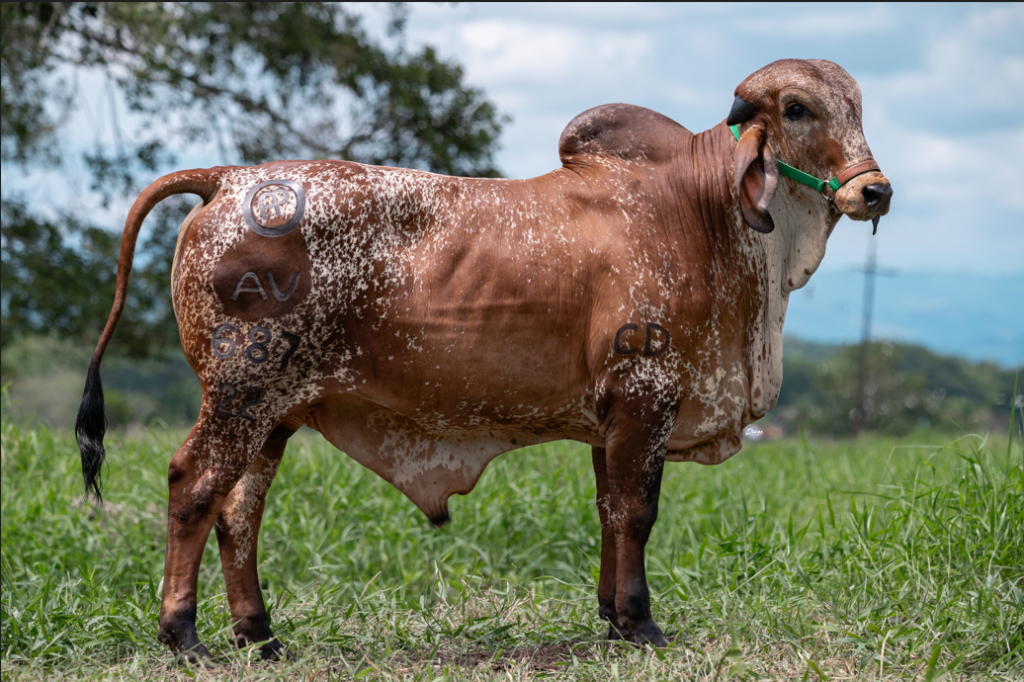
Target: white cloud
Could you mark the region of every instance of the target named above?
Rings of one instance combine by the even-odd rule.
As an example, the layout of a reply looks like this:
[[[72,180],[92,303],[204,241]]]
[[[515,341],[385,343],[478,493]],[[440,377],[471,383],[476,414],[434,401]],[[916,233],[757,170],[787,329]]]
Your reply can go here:
[[[894,182],[904,182],[901,200],[921,203],[962,201],[987,208],[1019,212],[1024,211],[1024,193],[1018,189],[1024,186],[1024,135],[1024,127],[1011,131],[989,131],[954,137],[908,128],[893,126],[887,135],[871,139],[872,146],[885,149],[885,159],[880,161],[887,175]]]
[[[988,128],[1007,124],[1007,115],[1018,122],[1024,120],[1024,112],[1021,108],[1024,83],[1024,4],[977,9],[965,22],[945,26],[926,42],[923,62],[919,68],[906,69],[890,75],[868,79],[885,99],[890,108],[908,122],[915,120],[926,125],[968,127]]]
[[[815,10],[813,5],[804,5],[794,13],[780,12],[778,7],[773,4],[761,7],[765,14],[735,21],[732,25],[738,30],[770,36],[774,39],[785,38],[802,38],[807,36],[848,38],[883,29],[892,29],[898,22],[898,17],[888,4],[858,5],[850,10]]]
[[[501,88],[511,85],[562,85],[598,74],[614,77],[634,70],[650,48],[648,36],[642,33],[610,31],[595,32],[567,26],[495,18],[474,20],[452,25],[439,32],[426,33],[421,36],[425,41],[444,45],[446,52],[459,55],[471,82],[488,83],[488,88]]]

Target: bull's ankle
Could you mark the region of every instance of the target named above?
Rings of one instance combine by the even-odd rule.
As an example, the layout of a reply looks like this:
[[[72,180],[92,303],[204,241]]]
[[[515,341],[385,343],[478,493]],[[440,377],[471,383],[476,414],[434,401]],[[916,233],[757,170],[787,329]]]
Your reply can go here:
[[[233,628],[236,642],[241,646],[246,646],[254,643],[268,640],[273,637],[268,618],[265,612],[249,616],[238,618]]]
[[[284,653],[284,647],[274,636],[269,624],[269,620],[265,612],[256,615],[239,619],[233,629],[235,646],[240,649],[259,644],[262,660],[281,660]]]
[[[170,648],[172,652],[179,655],[193,665],[201,665],[206,666],[211,658],[209,651],[199,640],[196,625],[196,607],[193,603],[171,612],[162,611],[159,617],[158,640]]]

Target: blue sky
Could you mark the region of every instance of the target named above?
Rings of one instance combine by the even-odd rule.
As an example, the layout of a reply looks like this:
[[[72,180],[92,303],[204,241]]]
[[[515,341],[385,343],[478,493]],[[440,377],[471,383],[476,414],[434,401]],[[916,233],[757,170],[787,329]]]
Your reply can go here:
[[[872,151],[895,188],[892,212],[880,223],[877,245],[880,263],[901,273],[879,281],[876,329],[882,335],[977,359],[992,359],[1011,367],[1024,360],[1024,316],[1016,310],[1024,298],[1024,31],[1024,4],[899,5],[819,4],[780,5],[550,4],[490,4],[412,5],[406,38],[411,47],[427,42],[463,65],[468,82],[483,89],[513,121],[505,129],[497,163],[509,178],[532,177],[558,166],[557,140],[565,124],[584,109],[610,102],[629,102],[659,111],[696,132],[717,124],[728,112],[736,85],[757,68],[782,57],[827,58],[839,63],[860,82],[864,99],[864,130]],[[836,228],[820,271],[805,291],[794,294],[785,332],[813,340],[850,342],[858,339],[861,281],[850,269],[864,263],[871,227],[843,219]],[[120,225],[130,202],[116,202],[105,210],[88,190],[89,176],[74,159],[59,172],[36,169],[26,178],[19,169],[3,168],[3,182],[25,187],[27,194],[60,184],[64,206],[87,213],[99,224]],[[109,99],[100,75],[76,73],[80,105],[68,125],[71,146],[90,150],[95,141],[113,143]],[[215,149],[179,149],[177,168],[216,165],[226,161]],[[378,9],[366,13],[371,24],[382,24],[386,14]],[[127,112],[120,111],[121,124],[132,124]]]

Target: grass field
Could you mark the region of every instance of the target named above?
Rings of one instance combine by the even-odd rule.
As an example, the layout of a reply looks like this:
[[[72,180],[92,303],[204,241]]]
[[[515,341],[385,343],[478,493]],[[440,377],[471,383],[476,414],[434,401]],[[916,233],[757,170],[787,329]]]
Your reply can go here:
[[[260,544],[261,577],[276,632],[291,650],[291,660],[279,664],[259,663],[257,652],[234,650],[215,541],[211,536],[200,577],[200,635],[221,663],[211,672],[178,664],[155,638],[164,549],[167,462],[185,433],[163,429],[109,438],[106,507],[100,514],[84,503],[77,451],[70,434],[24,429],[5,421],[2,428],[2,670],[3,681],[51,677],[280,679],[683,680],[767,679],[798,680],[1024,679],[1024,462],[1019,444],[971,436],[926,445],[875,439],[846,442],[788,440],[750,445],[723,465],[668,464],[659,517],[647,553],[655,617],[674,645],[659,651],[603,641],[596,601],[599,532],[589,451],[577,444],[559,443],[508,454],[491,464],[472,495],[452,499],[452,523],[435,530],[402,495],[311,433],[294,437],[269,498]]]

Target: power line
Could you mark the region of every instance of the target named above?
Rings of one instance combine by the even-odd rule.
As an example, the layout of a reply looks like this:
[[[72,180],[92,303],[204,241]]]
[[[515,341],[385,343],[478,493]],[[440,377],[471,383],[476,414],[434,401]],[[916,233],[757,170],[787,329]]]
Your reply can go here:
[[[873,310],[875,283],[875,276],[894,276],[899,272],[892,268],[880,268],[877,264],[877,238],[873,237],[869,239],[867,262],[863,269],[857,268],[853,270],[865,273],[865,280],[862,323],[862,334],[859,354],[858,383],[854,409],[851,414],[852,435],[857,436],[864,424],[865,416],[866,389],[868,378],[868,348],[870,340]]]

